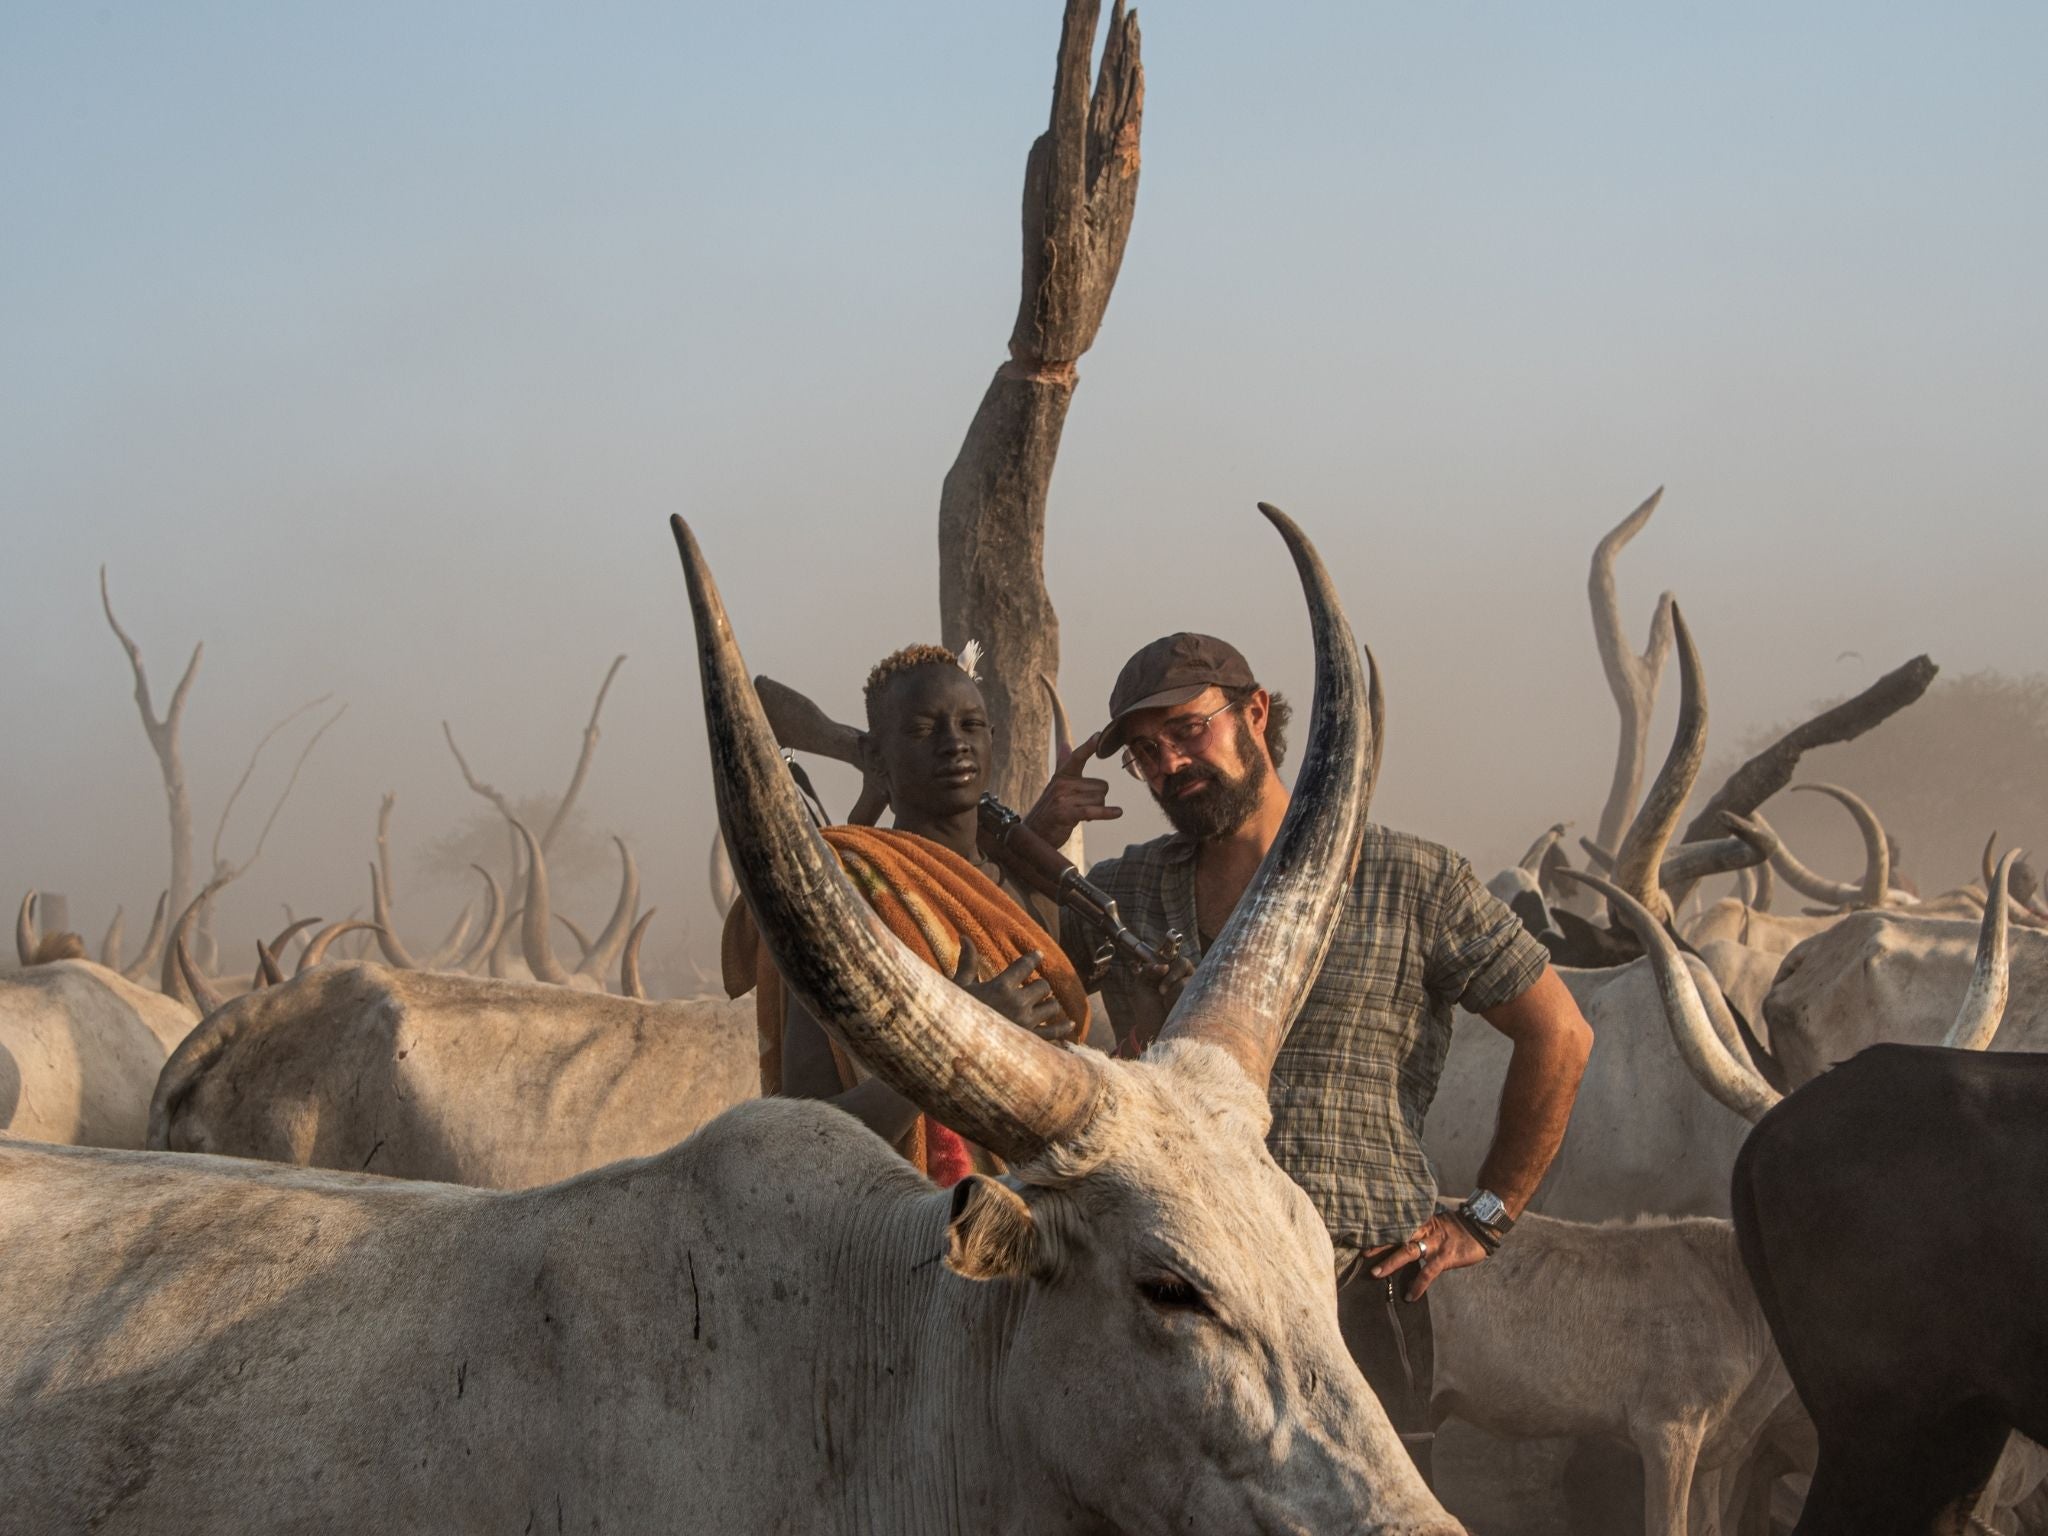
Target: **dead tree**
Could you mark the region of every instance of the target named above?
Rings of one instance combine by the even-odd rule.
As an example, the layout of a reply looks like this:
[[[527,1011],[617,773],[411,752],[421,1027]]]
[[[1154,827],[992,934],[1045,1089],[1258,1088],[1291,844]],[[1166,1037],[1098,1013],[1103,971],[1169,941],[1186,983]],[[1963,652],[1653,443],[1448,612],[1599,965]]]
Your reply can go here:
[[[1900,666],[1857,695],[1814,716],[1747,760],[1720,787],[1687,828],[1683,840],[1690,842],[1717,835],[1725,812],[1748,816],[1790,783],[1804,753],[1819,747],[1844,743],[1858,738],[1923,696],[1937,675],[1939,667],[1923,654]],[[1670,892],[1675,905],[1686,893],[1682,889]]]
[[[128,658],[134,676],[136,701],[149,742],[158,760],[167,800],[171,836],[170,910],[181,912],[192,896],[193,829],[191,804],[181,756],[180,733],[184,712],[203,652],[203,641],[197,644],[161,718],[155,712],[140,648],[118,623],[111,606],[105,565],[100,568],[100,584],[105,616]]]
[[[615,656],[601,683],[583,734],[581,749],[568,784],[539,840],[543,853],[549,852],[558,833],[565,824],[586,780],[600,735],[598,721],[606,698],[626,655]],[[468,788],[492,804],[506,821],[513,851],[511,873],[516,879],[520,869],[518,832],[514,829],[516,809],[502,792],[477,778],[457,744],[448,721],[443,721],[444,734]],[[380,817],[380,845],[382,841],[382,821]]]
[[[1078,361],[1098,333],[1130,231],[1137,189],[1144,83],[1137,16],[1115,0],[1100,71],[1091,89],[1090,68],[1101,0],[1066,0],[1049,125],[1028,153],[1023,196],[1022,291],[1007,362],[996,371],[943,485],[938,526],[942,640],[955,650],[979,638],[988,658],[982,683],[998,748],[993,790],[1011,804],[1030,804],[1049,775],[1050,714],[1038,677],[1058,677],[1058,624],[1042,571],[1047,494],[1064,420],[1075,389]]]
[[[1639,655],[1632,650],[1625,635],[1614,575],[1615,558],[1649,520],[1662,498],[1661,486],[1600,541],[1593,555],[1589,579],[1589,592],[1595,636],[1606,675],[1620,714],[1620,731],[1614,775],[1595,839],[1604,848],[1618,848],[1641,790],[1649,736],[1662,673],[1672,647],[1672,593],[1666,590],[1658,599],[1645,650]]]
[[[248,872],[260,856],[269,835],[319,740],[340,720],[348,706],[344,703],[307,739],[279,795],[262,826],[249,855],[238,863],[221,856],[221,843],[233,806],[254,772],[265,747],[291,723],[332,695],[322,695],[297,709],[273,725],[258,742],[244,770],[225,803],[210,848],[212,868],[198,916],[199,930],[206,942],[206,965],[210,970],[218,961],[210,931],[212,913],[219,892]]]
[[[183,718],[203,652],[203,641],[197,644],[162,716],[156,714],[141,650],[119,622],[112,609],[106,567],[99,568],[103,613],[129,660],[135,683],[135,699],[150,744],[158,760],[166,794],[171,834],[171,881],[161,908],[180,913],[193,903],[193,832],[191,799],[182,761],[181,736]],[[213,957],[209,928],[214,896],[253,865],[316,743],[347,709],[345,703],[308,739],[249,856],[239,863],[222,858],[221,843],[233,807],[248,784],[266,747],[287,726],[332,696],[324,693],[279,720],[258,740],[241,775],[225,800],[210,849],[211,872],[195,917],[202,940],[202,954],[209,965]],[[110,931],[108,948],[118,948],[118,937]],[[137,967],[148,963],[149,944]],[[166,975],[175,969],[167,960]],[[161,931],[153,925],[152,937]]]
[[[543,854],[550,851],[557,834],[565,826],[587,778],[600,736],[598,720],[614,679],[627,657],[622,653],[613,659],[602,681],[584,731],[579,755],[568,783],[538,841]],[[524,884],[522,846],[516,809],[504,793],[476,777],[456,741],[449,722],[443,721],[444,735],[467,786],[497,809],[505,822],[508,841],[508,892]],[[509,921],[499,939],[499,947],[511,944],[516,928]]]

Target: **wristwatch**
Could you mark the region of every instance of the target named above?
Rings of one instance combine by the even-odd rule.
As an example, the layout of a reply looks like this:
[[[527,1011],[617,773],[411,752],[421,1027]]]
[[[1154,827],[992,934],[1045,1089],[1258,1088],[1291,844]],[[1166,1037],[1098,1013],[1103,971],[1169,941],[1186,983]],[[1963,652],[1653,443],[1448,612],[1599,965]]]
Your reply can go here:
[[[1514,1220],[1508,1213],[1504,1201],[1492,1191],[1479,1188],[1456,1209],[1455,1214],[1491,1253],[1514,1227]]]

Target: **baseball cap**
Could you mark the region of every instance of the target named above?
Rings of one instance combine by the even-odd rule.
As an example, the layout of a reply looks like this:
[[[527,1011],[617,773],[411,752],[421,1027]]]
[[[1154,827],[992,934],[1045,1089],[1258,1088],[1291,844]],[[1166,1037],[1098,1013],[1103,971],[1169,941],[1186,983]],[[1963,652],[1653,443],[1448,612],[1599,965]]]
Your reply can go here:
[[[1212,686],[1226,689],[1253,688],[1257,683],[1243,655],[1227,642],[1212,636],[1191,632],[1180,632],[1157,639],[1136,652],[1124,665],[1113,688],[1109,704],[1112,719],[1096,749],[1095,757],[1105,759],[1125,747],[1127,717],[1136,712],[1186,703]]]

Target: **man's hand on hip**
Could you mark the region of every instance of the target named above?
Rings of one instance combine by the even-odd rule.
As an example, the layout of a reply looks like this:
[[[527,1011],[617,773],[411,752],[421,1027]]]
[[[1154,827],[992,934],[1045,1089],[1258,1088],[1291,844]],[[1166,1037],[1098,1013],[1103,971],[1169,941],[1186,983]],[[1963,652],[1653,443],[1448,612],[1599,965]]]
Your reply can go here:
[[[1370,1273],[1376,1278],[1387,1278],[1412,1264],[1418,1266],[1406,1299],[1418,1300],[1445,1271],[1475,1265],[1489,1256],[1478,1240],[1454,1215],[1440,1211],[1427,1219],[1406,1242],[1367,1250],[1365,1258],[1374,1262]]]
[[[1086,776],[1086,767],[1102,733],[1098,732],[1077,746],[1062,763],[1024,819],[1026,826],[1054,847],[1062,846],[1081,822],[1121,818],[1122,808],[1107,804],[1108,780]]]

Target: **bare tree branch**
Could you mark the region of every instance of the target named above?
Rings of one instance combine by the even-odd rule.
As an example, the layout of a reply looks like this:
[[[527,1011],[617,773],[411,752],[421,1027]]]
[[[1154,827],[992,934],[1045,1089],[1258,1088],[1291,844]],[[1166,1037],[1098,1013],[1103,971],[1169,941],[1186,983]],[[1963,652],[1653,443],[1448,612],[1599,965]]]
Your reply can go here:
[[[135,698],[148,741],[158,759],[166,795],[171,837],[170,904],[173,910],[182,910],[191,893],[193,840],[191,803],[181,757],[180,736],[183,716],[203,653],[203,641],[197,644],[172,696],[168,709],[161,718],[156,715],[141,650],[116,619],[112,608],[105,565],[100,568],[100,589],[106,618],[129,660],[135,682]]]
[[[609,691],[626,655],[615,656],[600,685],[583,737],[582,747],[569,783],[539,841],[544,854],[564,825],[584,784],[599,737],[598,719]],[[444,735],[468,787],[495,807],[505,822],[508,845],[508,890],[523,886],[524,857],[515,808],[505,794],[476,776],[455,740],[450,724],[443,720]],[[491,975],[503,974],[517,931],[508,921],[490,955]]]
[[[567,821],[575,802],[583,787],[599,737],[598,719],[616,674],[627,658],[622,653],[614,658],[602,682],[584,733],[582,747],[572,776],[540,841],[543,853],[552,851],[555,836]]]
[[[466,783],[471,790],[491,803],[509,822],[515,813],[502,792],[478,779],[473,772],[455,740],[450,723],[444,720],[443,725],[445,737]]]
[[[1890,672],[1861,693],[1809,719],[1754,756],[1734,772],[1689,824],[1684,841],[1702,841],[1717,835],[1725,812],[1748,816],[1790,782],[1805,751],[1856,739],[1920,698],[1935,679],[1939,668],[1924,653]],[[1684,891],[1673,891],[1674,902],[1683,899]]]
[[[618,671],[627,657],[622,654],[614,658],[601,684],[583,735],[582,747],[570,780],[540,841],[543,852],[549,851],[554,837],[565,824],[587,777],[596,745],[600,737],[598,721],[603,705]],[[468,787],[495,807],[509,826],[516,820],[516,810],[504,794],[475,775],[454,738],[451,725],[444,719],[444,734]],[[516,881],[520,869],[519,842],[516,832],[511,832],[511,873]]]
[[[520,884],[521,861],[521,844],[515,824],[516,814],[508,799],[501,791],[477,778],[457,744],[450,725],[443,720],[444,735],[466,783],[469,788],[496,808],[505,822],[508,840],[508,888],[515,888]]]
[[[214,895],[227,884],[245,874],[259,858],[269,835],[297,782],[304,766],[318,742],[346,712],[348,706],[346,702],[312,734],[304,745],[281,792],[262,826],[255,844],[248,857],[238,865],[222,861],[216,864],[214,876],[209,882],[209,892]]]
[[[331,698],[331,691],[310,700],[274,724],[257,743],[242,774],[224,804],[210,848],[210,862],[217,867],[221,863],[220,843],[235,802],[249,781],[265,748],[283,730],[302,715]]]
[[[1144,90],[1137,18],[1116,0],[1091,98],[1091,62],[1101,0],[1066,0],[1049,125],[1029,151],[1025,173],[1021,295],[1006,362],[991,381],[942,488],[939,524],[941,628],[944,641],[955,650],[979,638],[988,658],[982,685],[996,739],[995,792],[1012,804],[1030,804],[1049,774],[1050,710],[1037,679],[1058,676],[1058,621],[1042,575],[1047,492],[1080,358],[1096,338],[1121,262],[1135,209]]]

